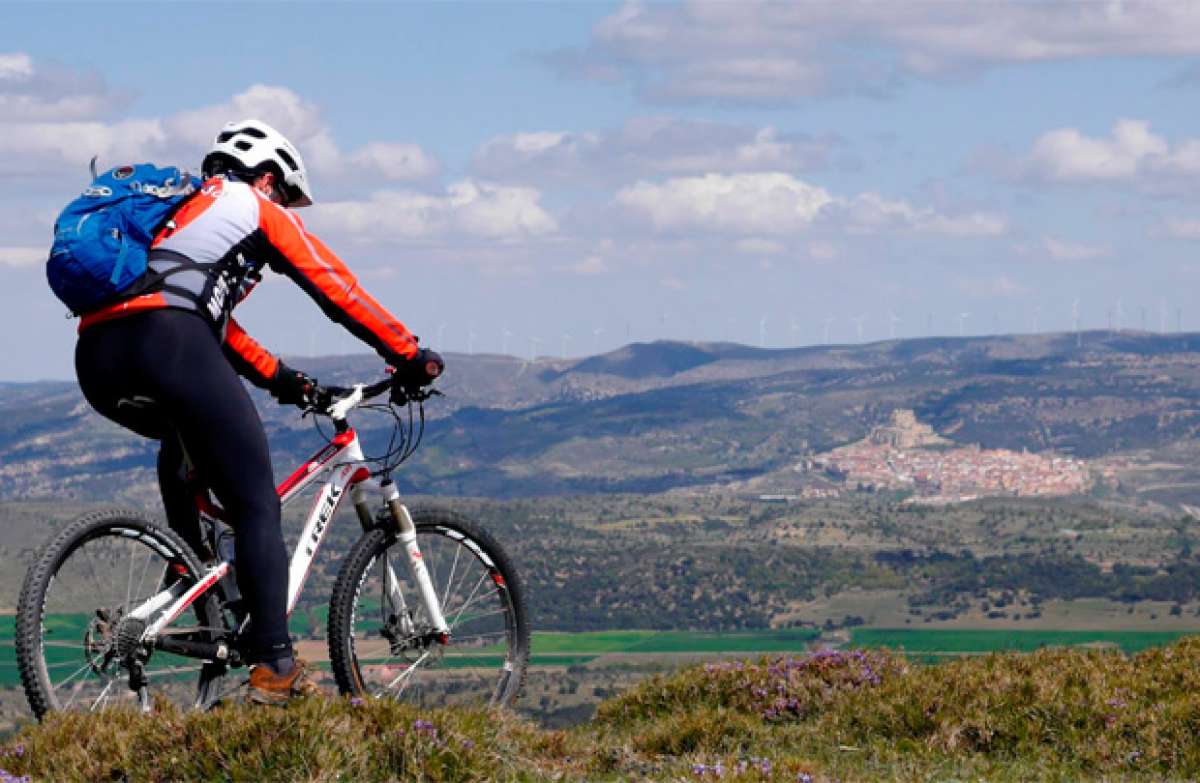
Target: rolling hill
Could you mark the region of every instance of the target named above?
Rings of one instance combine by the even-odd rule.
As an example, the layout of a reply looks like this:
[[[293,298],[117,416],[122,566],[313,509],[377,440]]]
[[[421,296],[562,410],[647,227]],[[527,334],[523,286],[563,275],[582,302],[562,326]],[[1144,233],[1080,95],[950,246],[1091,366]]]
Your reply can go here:
[[[429,403],[429,423],[422,448],[399,475],[408,488],[442,494],[503,497],[586,492],[648,492],[745,484],[761,489],[796,481],[789,467],[806,456],[857,440],[900,408],[910,408],[942,436],[961,444],[1065,453],[1092,460],[1122,455],[1168,470],[1154,474],[1154,492],[1173,502],[1200,502],[1186,474],[1200,422],[1200,334],[1088,333],[900,340],[868,344],[769,350],[740,345],[666,342],[632,344],[606,354],[576,360],[542,359],[531,361],[496,355],[449,355],[444,397]],[[72,382],[0,384],[0,498],[69,496],[80,500],[152,497],[154,447],[91,413]],[[280,470],[288,469],[323,442],[311,423],[256,390]],[[378,375],[378,360],[368,356],[287,359],[328,382],[370,381]],[[356,420],[369,454],[384,447],[389,418],[365,412]],[[1127,488],[1135,489],[1140,473],[1133,471]]]

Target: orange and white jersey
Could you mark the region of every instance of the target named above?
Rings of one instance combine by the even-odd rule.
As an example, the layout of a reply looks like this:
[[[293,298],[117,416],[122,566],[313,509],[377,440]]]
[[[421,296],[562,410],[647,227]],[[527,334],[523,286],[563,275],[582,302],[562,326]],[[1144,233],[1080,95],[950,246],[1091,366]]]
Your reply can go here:
[[[241,374],[263,387],[273,378],[279,361],[233,322],[229,311],[250,293],[265,266],[292,279],[314,300],[326,315],[374,348],[388,362],[394,364],[417,353],[417,340],[398,319],[360,287],[343,262],[305,228],[296,214],[274,203],[248,184],[220,176],[209,179],[180,209],[152,243],[149,259],[150,273],[155,280],[150,292],[135,296],[83,316],[81,331],[94,323],[148,309],[171,307],[197,311],[212,323],[224,339],[226,352]]]

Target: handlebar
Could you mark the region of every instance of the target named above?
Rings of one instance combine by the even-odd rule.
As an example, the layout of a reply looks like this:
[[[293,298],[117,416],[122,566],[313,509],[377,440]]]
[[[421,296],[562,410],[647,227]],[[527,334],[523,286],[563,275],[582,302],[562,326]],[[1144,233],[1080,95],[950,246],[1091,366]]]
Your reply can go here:
[[[328,415],[335,420],[342,419],[352,410],[363,402],[380,396],[392,390],[394,379],[389,377],[369,385],[357,384],[351,387],[331,386],[318,386],[313,395],[314,402],[310,410]],[[404,400],[420,402],[440,393],[432,389],[404,389]]]

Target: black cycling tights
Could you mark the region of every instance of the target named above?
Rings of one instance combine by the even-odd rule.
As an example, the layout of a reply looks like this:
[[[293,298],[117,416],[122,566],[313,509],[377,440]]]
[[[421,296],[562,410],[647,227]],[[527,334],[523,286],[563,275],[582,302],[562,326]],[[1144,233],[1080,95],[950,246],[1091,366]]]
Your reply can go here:
[[[288,564],[281,528],[280,511],[265,432],[249,394],[223,352],[214,332],[196,313],[163,308],[96,324],[83,332],[76,347],[76,372],[85,397],[100,414],[144,436],[163,441],[159,457],[160,486],[170,525],[194,546],[198,543],[194,505],[178,475],[182,455],[176,439],[181,440],[200,478],[210,487],[225,510],[236,535],[236,575],[251,621],[245,641],[250,662],[276,661],[292,655],[286,619]]]

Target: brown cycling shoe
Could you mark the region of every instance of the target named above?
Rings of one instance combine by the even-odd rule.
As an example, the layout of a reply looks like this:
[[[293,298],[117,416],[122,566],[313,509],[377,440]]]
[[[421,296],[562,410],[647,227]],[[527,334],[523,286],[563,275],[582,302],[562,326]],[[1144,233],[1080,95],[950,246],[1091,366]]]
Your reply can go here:
[[[293,670],[286,675],[279,675],[269,666],[261,664],[253,667],[250,674],[248,699],[252,702],[267,705],[284,705],[295,697],[324,695],[324,691],[317,684],[311,676],[307,662],[301,659],[295,659]]]

